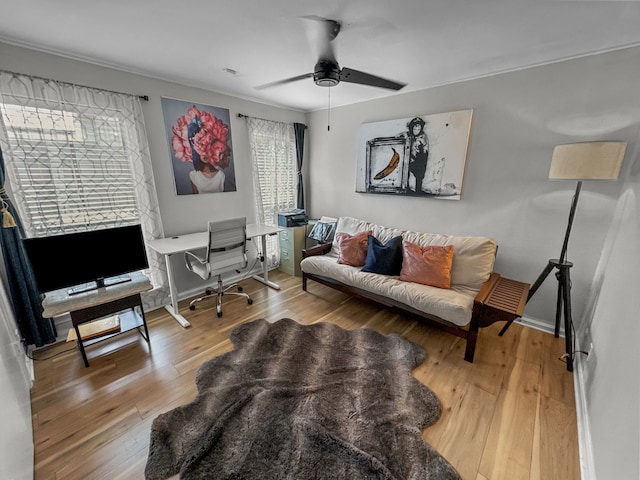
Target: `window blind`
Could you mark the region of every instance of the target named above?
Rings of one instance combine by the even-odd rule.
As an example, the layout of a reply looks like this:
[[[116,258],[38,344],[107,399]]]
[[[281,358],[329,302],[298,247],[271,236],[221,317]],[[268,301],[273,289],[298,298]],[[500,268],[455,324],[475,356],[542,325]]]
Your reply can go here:
[[[126,142],[127,137],[117,111],[66,111],[63,104],[55,108],[4,103],[0,104],[3,120],[7,128],[6,139],[11,153],[14,188],[20,191],[21,212],[31,236],[40,236],[103,228],[135,223],[140,218],[134,191],[134,185]]]

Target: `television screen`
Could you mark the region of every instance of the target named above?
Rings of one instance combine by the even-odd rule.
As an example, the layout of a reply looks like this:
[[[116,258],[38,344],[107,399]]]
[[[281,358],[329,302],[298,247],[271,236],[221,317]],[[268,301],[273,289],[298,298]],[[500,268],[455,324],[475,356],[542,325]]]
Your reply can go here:
[[[119,276],[148,268],[148,263],[141,225],[120,227],[43,237],[37,237],[24,239],[25,248],[31,263],[38,288],[41,293],[71,287],[78,287],[68,293],[76,293],[125,281],[129,278]]]

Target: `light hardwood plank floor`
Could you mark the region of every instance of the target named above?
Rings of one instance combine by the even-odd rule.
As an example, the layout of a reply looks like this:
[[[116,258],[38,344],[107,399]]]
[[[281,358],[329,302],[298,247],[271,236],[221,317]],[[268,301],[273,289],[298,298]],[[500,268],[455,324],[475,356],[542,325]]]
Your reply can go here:
[[[216,317],[214,299],[199,303],[195,311],[188,310],[188,299],[180,303],[180,310],[193,326],[184,330],[164,309],[147,312],[151,347],[134,331],[88,348],[89,368],[85,368],[78,351],[70,344],[58,344],[35,353],[35,383],[31,393],[35,455],[35,480],[142,479],[148,450],[151,423],[157,415],[191,401],[195,396],[194,373],[204,361],[232,349],[228,334],[238,324],[260,318],[275,321],[286,316],[301,323],[330,322],[347,329],[369,327],[384,334],[397,333],[422,346],[427,354],[425,362],[414,370],[414,375],[438,395],[444,410],[438,422],[423,432],[424,439],[450,461],[465,480],[578,480],[580,476],[573,378],[559,359],[564,347],[564,340],[514,323],[503,337],[498,336],[502,323],[480,331],[474,364],[463,361],[465,341],[422,324],[419,320],[390,312],[371,303],[357,300],[311,281],[308,292],[302,292],[300,278],[273,271],[273,279],[282,285],[279,292],[250,279],[241,283],[255,301],[251,307],[240,297],[225,297],[222,319]]]

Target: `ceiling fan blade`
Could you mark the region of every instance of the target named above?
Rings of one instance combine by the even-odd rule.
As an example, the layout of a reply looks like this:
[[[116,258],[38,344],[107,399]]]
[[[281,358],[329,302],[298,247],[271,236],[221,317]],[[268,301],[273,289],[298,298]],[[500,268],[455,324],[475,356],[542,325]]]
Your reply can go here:
[[[340,71],[340,81],[377,87],[395,90],[399,90],[406,86],[406,84],[397,82],[345,67]]]
[[[301,75],[265,84],[254,87],[255,89],[260,90],[276,86],[290,83],[304,79],[313,77],[313,73],[307,73]]]
[[[319,61],[327,61],[333,63],[337,63],[332,42],[340,32],[341,24],[337,21],[314,15],[300,17],[307,21],[306,33],[310,44],[314,50],[314,52]]]

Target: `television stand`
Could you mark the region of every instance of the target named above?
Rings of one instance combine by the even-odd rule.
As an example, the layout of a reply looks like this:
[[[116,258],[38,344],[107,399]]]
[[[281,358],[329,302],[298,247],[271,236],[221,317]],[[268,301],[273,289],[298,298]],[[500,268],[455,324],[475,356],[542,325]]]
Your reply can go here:
[[[79,294],[71,295],[64,289],[47,293],[43,301],[43,317],[48,318],[69,313],[76,333],[78,349],[80,350],[85,366],[89,367],[89,363],[86,354],[85,347],[135,329],[139,332],[146,342],[150,343],[148,330],[140,293],[152,289],[152,285],[146,276],[139,272],[131,274],[129,282],[97,288]],[[95,338],[83,340],[79,330],[80,325],[114,314],[120,312],[125,312],[120,315],[120,330],[115,332],[108,332]]]

